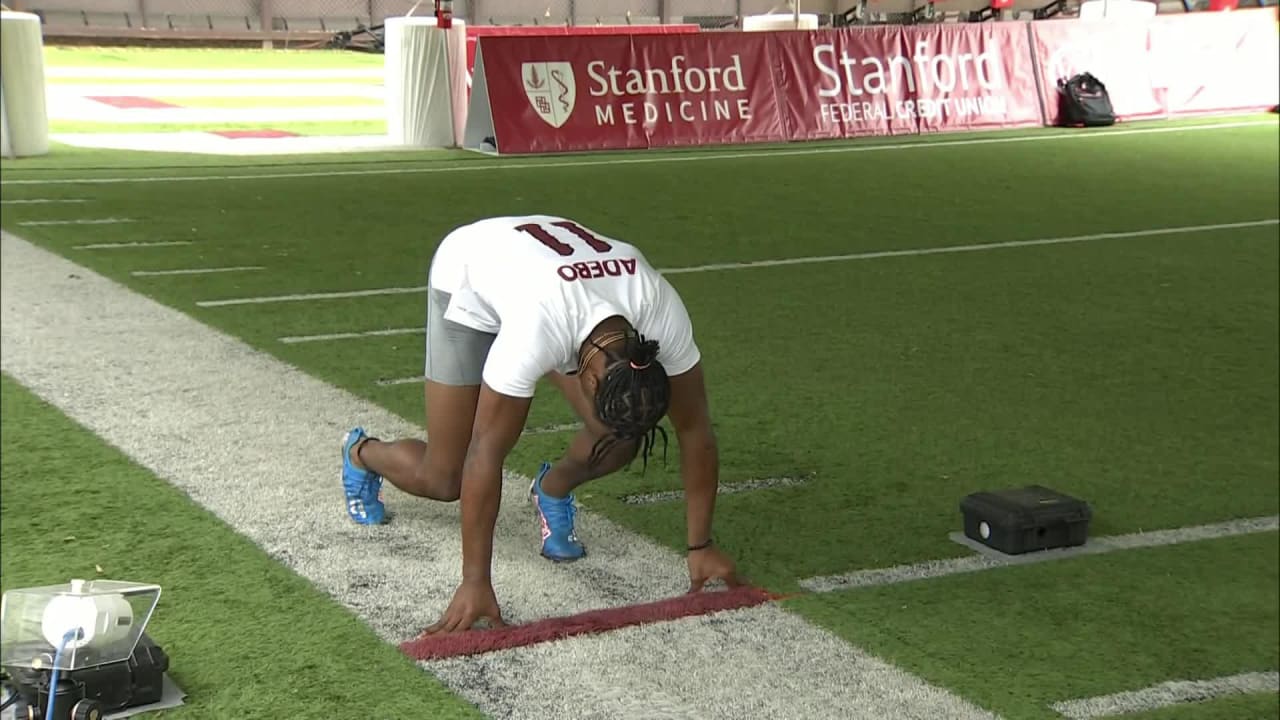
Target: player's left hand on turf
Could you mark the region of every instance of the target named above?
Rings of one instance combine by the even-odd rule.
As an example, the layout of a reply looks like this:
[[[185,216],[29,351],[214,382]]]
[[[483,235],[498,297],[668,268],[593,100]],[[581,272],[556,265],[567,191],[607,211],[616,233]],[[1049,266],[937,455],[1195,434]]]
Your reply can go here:
[[[687,562],[691,584],[689,592],[700,592],[707,581],[722,580],[729,588],[736,588],[743,584],[737,576],[734,561],[727,555],[712,545],[706,548],[689,552]]]

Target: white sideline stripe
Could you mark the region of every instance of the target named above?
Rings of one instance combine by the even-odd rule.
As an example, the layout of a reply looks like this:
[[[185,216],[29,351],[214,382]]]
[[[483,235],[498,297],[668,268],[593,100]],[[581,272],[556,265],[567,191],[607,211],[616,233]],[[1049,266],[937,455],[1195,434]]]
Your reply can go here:
[[[717,494],[722,495],[733,494],[755,490],[798,486],[809,482],[810,477],[779,477],[771,478],[755,479],[737,482],[722,482],[718,485]],[[662,491],[650,493],[629,495],[622,497],[622,502],[626,504],[650,504],[680,500],[685,496],[683,491]]]
[[[375,384],[381,386],[393,386],[409,384],[413,384],[425,382],[425,375],[388,379],[380,379],[375,381]]]
[[[1280,671],[1244,673],[1205,680],[1178,680],[1165,682],[1143,689],[1055,703],[1051,708],[1070,720],[1086,720],[1155,710],[1175,705],[1214,699],[1230,695],[1280,692]]]
[[[75,219],[41,220],[25,221],[17,223],[21,226],[45,226],[68,225],[93,225],[112,224],[131,223],[136,221],[130,218],[98,218],[96,219]]]
[[[374,336],[390,336],[412,334],[424,334],[426,330],[422,327],[410,327],[408,328],[395,328],[378,330],[345,332],[297,336],[288,336],[277,338],[277,341],[286,344],[291,344],[362,338]]]
[[[1106,240],[1181,234],[1280,225],[1280,218],[1250,221],[1100,233],[1084,235],[977,244],[820,256],[703,265],[678,268],[660,269],[659,273],[667,275],[780,266],[954,253]],[[425,292],[428,286],[416,286],[330,292],[198,301],[197,306],[209,307],[357,297]]]
[[[1102,536],[1088,540],[1083,546],[1034,552],[1018,555],[1009,555],[993,552],[958,558],[931,561],[879,569],[862,570],[838,575],[820,576],[801,580],[799,585],[812,592],[825,592],[893,584],[987,570],[1017,565],[1032,564],[1133,549],[1172,545],[1256,533],[1280,530],[1280,515],[1233,520],[1220,523],[1111,536]]]
[[[261,266],[231,266],[229,267],[200,268],[147,271],[132,271],[131,275],[140,277],[157,276],[184,275],[194,275],[249,271],[256,271],[266,269]]]
[[[1075,243],[1112,239],[1122,239],[1248,228],[1280,224],[1280,219],[1274,219],[1152,229],[1147,230],[1112,232],[1062,237],[912,249],[860,253],[706,265],[664,270],[663,274],[668,275],[725,270],[732,270],[832,262],[982,251],[999,249]]]
[[[574,161],[475,161],[465,164],[440,167],[393,168],[384,167],[375,169],[223,175],[191,175],[2,180],[0,185],[113,184],[126,183],[223,181],[231,180],[424,174],[574,167],[636,165],[856,153],[1068,140],[1080,140],[1139,135],[1193,132],[1263,126],[1276,127],[1276,121],[1242,121],[1190,126],[1146,128],[1076,133],[1061,133],[995,138],[982,138],[885,144],[872,144],[802,149],[772,150],[762,148],[739,152],[688,152],[652,157],[634,157],[630,156]]]
[[[197,301],[196,305],[202,307],[215,307],[250,304],[258,304],[282,302],[361,297],[425,292],[426,286],[414,287],[383,288],[363,290],[296,294],[275,296],[267,296],[218,300]]]
[[[193,244],[193,241],[158,241],[156,242],[132,242],[88,244],[72,246],[72,249],[111,249],[134,248],[161,247],[188,245]]]
[[[459,505],[422,500],[383,486],[394,521],[378,527],[357,526],[346,517],[339,476],[340,438],[354,424],[379,437],[423,437],[422,428],[162,304],[6,232],[0,235],[0,369],[72,419],[168,482],[342,605],[390,644],[410,639],[440,616],[452,597],[460,573]],[[785,717],[789,720],[829,718],[835,707],[848,720],[974,720],[995,716],[872,655],[772,603],[755,608],[471,657],[420,664],[491,718],[655,718],[655,705],[683,717]],[[661,599],[688,591],[687,567],[683,556],[583,508],[577,531],[592,553],[568,567],[550,563],[538,555],[538,527],[527,499],[530,478],[507,472],[493,546],[495,588],[507,622],[521,622]],[[575,679],[572,695],[564,695],[566,677]],[[289,438],[290,452],[280,453],[279,438]],[[128,372],[102,373],[102,367],[127,368]]]
[[[12,199],[0,200],[0,204],[49,204],[72,203],[83,203],[88,201],[86,199],[72,198],[67,199],[51,198],[32,198],[28,199]]]

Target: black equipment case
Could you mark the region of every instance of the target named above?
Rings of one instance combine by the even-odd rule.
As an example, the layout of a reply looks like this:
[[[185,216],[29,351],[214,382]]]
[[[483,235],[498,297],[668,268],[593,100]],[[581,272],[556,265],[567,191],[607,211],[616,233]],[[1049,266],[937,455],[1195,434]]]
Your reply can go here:
[[[1038,485],[1031,485],[1021,488],[974,493],[963,498],[960,504],[966,537],[1004,553],[1014,555],[1034,551],[1083,545],[1087,539],[1091,508],[1086,502]]]

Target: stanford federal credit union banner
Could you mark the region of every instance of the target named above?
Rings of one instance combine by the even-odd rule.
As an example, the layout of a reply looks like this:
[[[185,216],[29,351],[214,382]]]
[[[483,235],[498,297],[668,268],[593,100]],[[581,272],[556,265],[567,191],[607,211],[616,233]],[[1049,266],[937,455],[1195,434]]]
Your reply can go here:
[[[640,35],[481,37],[478,48],[464,146],[504,154],[565,152],[820,139],[1039,126],[1057,118],[1054,72],[1064,69],[1064,52],[1075,59],[1082,35],[1102,31],[1074,19],[1031,23],[1011,22],[869,27],[811,31],[714,32],[674,35]],[[1172,115],[1190,105],[1203,112],[1209,103],[1173,102],[1168,76],[1186,72],[1186,63],[1161,73],[1151,62],[1173,62],[1166,55],[1139,65],[1111,63],[1103,82],[1139,96],[1133,116]],[[1242,10],[1230,22],[1208,22],[1199,34],[1199,61],[1229,61],[1244,34],[1263,44],[1253,57],[1276,51],[1275,13],[1267,10],[1246,19]],[[1231,92],[1219,93],[1230,108],[1263,107],[1275,89],[1234,72]],[[1126,47],[1151,47],[1150,37],[1170,36],[1168,22],[1200,22],[1199,14],[1158,18]],[[1198,72],[1195,95],[1216,99],[1209,73]],[[1121,108],[1127,102],[1112,90],[1113,101]]]

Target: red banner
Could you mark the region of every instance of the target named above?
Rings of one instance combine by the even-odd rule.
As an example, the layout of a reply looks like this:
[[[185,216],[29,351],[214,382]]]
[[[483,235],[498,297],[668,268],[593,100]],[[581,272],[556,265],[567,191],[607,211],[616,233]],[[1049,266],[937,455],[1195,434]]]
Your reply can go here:
[[[1057,81],[1088,70],[1106,85],[1118,118],[1133,119],[1270,108],[1280,102],[1276,13],[1272,8],[1226,12],[1159,15],[1147,23],[1065,20],[1036,22],[1031,24],[1047,115],[1045,124],[1056,125],[1059,113]]]
[[[790,139],[805,139],[1000,127],[1036,126],[1042,119],[1025,26],[1001,24],[864,28],[817,33],[779,33],[774,36],[780,59],[778,82],[785,95],[784,119]]]
[[[574,44],[547,37],[483,37],[477,69],[484,67],[494,129],[501,152],[544,152],[779,140],[783,139],[770,64],[768,34],[706,34],[655,36],[606,36],[575,39]]]
[[[482,25],[466,27],[467,49],[466,60],[469,81],[474,71],[476,50],[480,37],[497,36],[571,36],[584,35],[669,34],[686,34],[700,32],[701,28],[696,24],[680,23],[682,24],[647,25],[567,26],[563,25],[545,26],[488,26]]]
[[[1160,16],[1147,23],[1068,20],[853,28],[820,31],[728,32],[669,35],[614,35],[583,37],[480,37],[476,77],[486,90],[473,100],[467,126],[467,145],[511,154],[798,140],[1053,125],[1059,113],[1057,80],[1087,70],[1105,82],[1121,119],[1268,108],[1278,103],[1276,11],[1262,10]]]

